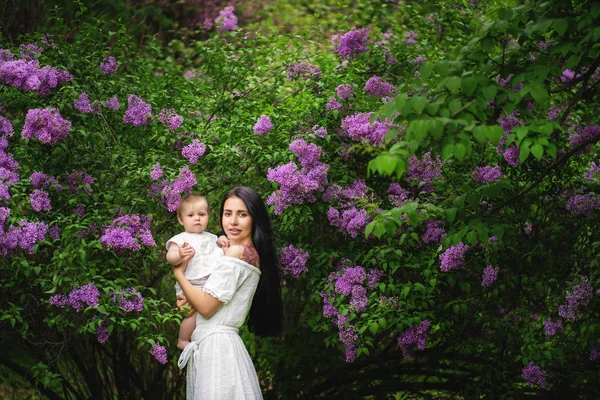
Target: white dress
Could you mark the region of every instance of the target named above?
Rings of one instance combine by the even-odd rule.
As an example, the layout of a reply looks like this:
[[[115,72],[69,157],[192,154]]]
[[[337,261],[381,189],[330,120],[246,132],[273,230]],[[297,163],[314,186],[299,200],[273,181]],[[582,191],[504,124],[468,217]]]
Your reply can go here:
[[[180,368],[187,366],[187,400],[230,400],[263,399],[255,368],[244,344],[238,333],[238,329],[243,325],[249,312],[253,297],[257,287],[261,273],[259,269],[237,258],[224,256],[216,270],[211,274],[204,286],[204,291],[224,303],[220,309],[207,320],[197,313],[196,326],[191,338],[191,342],[183,351],[178,362]]]
[[[208,277],[218,265],[223,254],[223,250],[216,244],[217,240],[217,236],[211,233],[205,231],[200,233],[193,233],[183,232],[170,238],[166,243],[167,251],[171,243],[175,243],[181,248],[186,241],[194,249],[195,254],[189,261],[184,274],[190,283],[201,290]],[[178,282],[175,285],[177,297],[183,292]]]

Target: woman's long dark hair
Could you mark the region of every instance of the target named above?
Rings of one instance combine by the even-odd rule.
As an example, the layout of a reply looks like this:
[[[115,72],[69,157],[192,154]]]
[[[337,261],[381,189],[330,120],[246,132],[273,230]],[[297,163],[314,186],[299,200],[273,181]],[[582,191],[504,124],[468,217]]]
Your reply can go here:
[[[274,239],[274,235],[269,215],[266,206],[256,191],[248,187],[235,187],[226,193],[221,204],[220,214],[221,226],[225,201],[231,197],[240,198],[245,204],[252,219],[252,241],[258,253],[259,257],[261,274],[258,286],[254,296],[249,314],[248,324],[250,331],[259,336],[278,336],[282,334],[283,326],[283,310],[280,274]]]

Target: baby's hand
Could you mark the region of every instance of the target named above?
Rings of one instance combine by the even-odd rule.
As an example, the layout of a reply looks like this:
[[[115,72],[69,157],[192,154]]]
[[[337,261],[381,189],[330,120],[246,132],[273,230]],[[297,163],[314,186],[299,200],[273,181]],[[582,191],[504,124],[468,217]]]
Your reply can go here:
[[[230,247],[230,243],[229,239],[225,236],[221,235],[217,240],[217,245],[221,248],[228,248]]]
[[[179,249],[179,255],[181,259],[182,262],[187,261],[192,258],[195,254],[193,247],[186,242],[184,242],[182,246]]]

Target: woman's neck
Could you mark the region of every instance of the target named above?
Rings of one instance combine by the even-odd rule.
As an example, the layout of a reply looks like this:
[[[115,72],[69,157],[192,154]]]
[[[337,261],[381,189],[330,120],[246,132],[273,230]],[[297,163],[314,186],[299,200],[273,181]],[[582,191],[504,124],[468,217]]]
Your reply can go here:
[[[243,240],[239,241],[234,239],[232,240],[230,240],[230,245],[239,245],[244,246],[251,245],[252,243],[250,239]]]

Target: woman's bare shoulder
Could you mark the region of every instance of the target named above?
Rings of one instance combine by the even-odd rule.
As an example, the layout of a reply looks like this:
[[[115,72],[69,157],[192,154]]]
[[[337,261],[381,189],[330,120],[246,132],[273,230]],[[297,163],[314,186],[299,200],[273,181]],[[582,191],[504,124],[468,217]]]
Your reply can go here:
[[[256,267],[260,266],[259,265],[259,259],[258,254],[254,246],[250,245],[233,245],[226,249],[225,250],[225,256],[237,258],[250,264]]]

